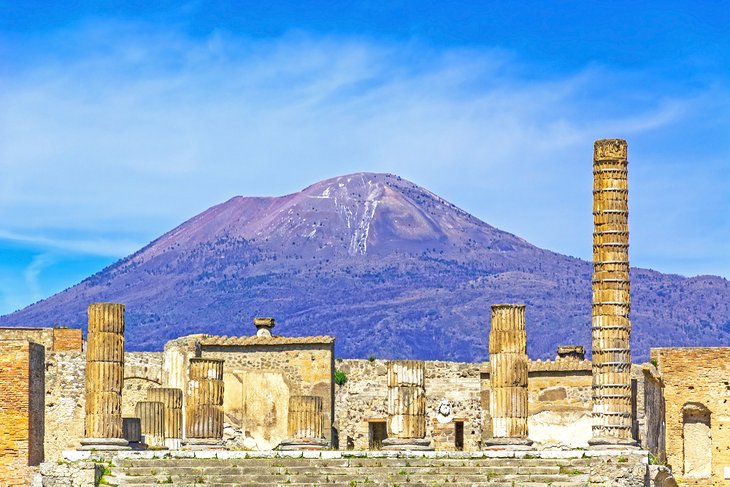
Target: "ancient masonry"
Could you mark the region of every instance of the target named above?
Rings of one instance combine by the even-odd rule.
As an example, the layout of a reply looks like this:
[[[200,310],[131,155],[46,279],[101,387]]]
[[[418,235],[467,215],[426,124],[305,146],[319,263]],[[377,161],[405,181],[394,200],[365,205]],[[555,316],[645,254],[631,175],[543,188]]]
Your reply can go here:
[[[593,392],[593,438],[589,442],[593,445],[635,445],[632,436],[630,326],[629,316],[630,304],[628,244],[628,211],[627,146],[626,141],[619,139],[596,140],[594,147],[594,209],[593,270],[592,291],[593,295],[592,314]]]
[[[124,439],[122,427],[122,393],[124,374],[124,305],[112,303],[94,303],[88,306],[88,335],[86,375],[86,404],[85,437],[82,441],[82,448],[95,450],[128,448],[128,442]]]
[[[223,435],[223,395],[224,391],[223,380],[223,360],[206,358],[192,358],[189,363],[190,371],[190,378],[188,383],[186,401],[186,441],[188,445],[219,445]]]
[[[388,362],[387,369],[388,418],[387,423],[388,438],[383,441],[383,450],[430,450],[430,440],[425,438],[426,430],[426,402],[425,379],[425,365],[424,361],[408,360],[396,360]]]
[[[139,448],[142,441],[142,434],[141,419],[137,417],[124,417],[122,420],[123,435],[125,440],[129,441],[129,446],[133,448]]]
[[[652,349],[653,363],[632,366],[630,354],[627,147],[622,139],[597,140],[594,147],[594,218],[592,328],[593,360],[585,360],[583,346],[559,347],[556,359],[529,361],[526,352],[525,305],[505,304],[492,305],[488,361],[481,364],[408,360],[335,360],[333,337],[285,337],[272,335],[274,318],[255,318],[256,336],[219,337],[200,334],[170,340],[162,352],[125,352],[125,306],[113,303],[95,303],[88,306],[88,342],[84,353],[81,330],[32,328],[0,329],[0,487],[26,486],[36,472],[33,485],[99,486],[101,473],[110,473],[121,486],[145,481],[212,484],[221,477],[220,469],[229,467],[238,484],[252,485],[275,475],[275,484],[299,483],[296,475],[310,476],[309,482],[344,480],[355,471],[416,484],[450,482],[459,475],[485,477],[487,482],[600,487],[677,487],[667,467],[648,464],[647,452],[634,448],[637,439],[660,463],[667,459],[683,487],[723,487],[730,479],[730,405],[730,348]],[[329,449],[392,450],[386,453],[307,451]],[[348,380],[334,385],[335,366]],[[378,456],[377,469],[369,461],[352,458]]]
[[[141,433],[144,439],[144,443],[152,447],[165,447],[164,428],[164,420],[165,408],[163,402],[149,401],[139,401],[135,407],[135,414],[140,420],[140,427]]]
[[[151,388],[147,390],[147,397],[148,401],[161,402],[164,407],[164,446],[173,449],[177,449],[181,446],[182,436],[182,411],[183,395],[181,390],[176,388]]]
[[[32,473],[31,466],[37,465],[43,460],[44,454],[43,440],[44,436],[44,347],[26,340],[0,340],[0,485],[19,486],[27,485]]]
[[[528,433],[528,360],[526,350],[525,305],[498,304],[492,306],[491,325],[489,339],[491,393],[490,410],[492,421],[492,438],[485,441],[487,445],[516,445],[529,446],[533,442],[527,439]]]
[[[318,396],[310,396],[291,396],[289,400],[288,417],[288,430],[289,438],[281,443],[280,449],[285,450],[320,450],[327,447],[327,441],[324,437],[324,419],[322,398]]]

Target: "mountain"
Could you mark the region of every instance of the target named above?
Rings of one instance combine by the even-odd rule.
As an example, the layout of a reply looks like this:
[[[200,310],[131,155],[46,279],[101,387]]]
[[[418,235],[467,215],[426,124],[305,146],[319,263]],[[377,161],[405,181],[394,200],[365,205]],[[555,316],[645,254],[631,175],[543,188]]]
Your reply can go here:
[[[328,334],[336,337],[337,356],[358,357],[441,359],[473,361],[486,359],[491,303],[526,303],[528,352],[532,358],[551,358],[559,344],[581,344],[590,350],[591,263],[539,248],[518,237],[488,225],[427,190],[394,175],[359,173],[319,182],[295,194],[279,197],[237,197],[204,211],[141,249],[71,288],[13,314],[0,317],[0,325],[47,326],[53,323],[84,327],[89,302],[113,301],[127,304],[127,348],[133,350],[159,350],[168,339],[192,333],[247,335],[254,333],[253,316],[275,316],[277,334],[298,336]],[[730,285],[723,277],[705,276],[689,278],[632,268],[632,346],[635,360],[647,360],[650,346],[705,346],[730,344]]]

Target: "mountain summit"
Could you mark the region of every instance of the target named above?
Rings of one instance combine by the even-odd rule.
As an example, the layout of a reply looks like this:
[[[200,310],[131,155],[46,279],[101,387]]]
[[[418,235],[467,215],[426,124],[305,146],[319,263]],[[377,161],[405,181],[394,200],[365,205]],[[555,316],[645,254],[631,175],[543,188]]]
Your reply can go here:
[[[488,225],[427,190],[392,174],[358,173],[322,181],[293,194],[280,197],[235,197],[199,214],[136,252],[59,294],[0,319],[0,325],[47,325],[51,323],[85,327],[87,303],[98,301],[117,301],[127,304],[127,345],[132,350],[160,349],[167,339],[191,333],[251,335],[253,316],[276,316],[278,333],[286,335],[335,335],[338,356],[467,360],[486,360],[490,304],[505,302],[527,304],[528,353],[534,358],[552,358],[558,344],[581,344],[590,349],[591,263],[535,247],[518,237]],[[709,276],[689,278],[632,268],[632,346],[635,359],[647,359],[649,346],[727,344],[730,338],[730,285],[724,278]]]

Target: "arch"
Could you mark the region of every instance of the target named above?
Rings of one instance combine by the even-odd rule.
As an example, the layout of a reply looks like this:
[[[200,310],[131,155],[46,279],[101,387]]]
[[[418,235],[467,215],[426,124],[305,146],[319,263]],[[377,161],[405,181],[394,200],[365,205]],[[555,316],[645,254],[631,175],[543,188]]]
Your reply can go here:
[[[124,379],[141,379],[153,382],[159,385],[162,383],[162,372],[161,367],[132,365],[125,365],[124,370]]]
[[[704,404],[691,402],[684,405],[682,409],[683,433],[683,472],[685,477],[696,478],[707,478],[711,476],[712,470],[712,448],[711,425],[711,412]]]

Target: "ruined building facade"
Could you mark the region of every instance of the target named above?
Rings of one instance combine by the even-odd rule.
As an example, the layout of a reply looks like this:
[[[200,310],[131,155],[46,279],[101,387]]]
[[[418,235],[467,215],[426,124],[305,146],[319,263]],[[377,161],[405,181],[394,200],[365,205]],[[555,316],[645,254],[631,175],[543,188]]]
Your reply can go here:
[[[169,341],[162,352],[124,352],[124,305],[92,302],[89,307],[89,335],[84,343],[80,331],[62,328],[0,328],[0,478],[9,485],[27,485],[40,462],[62,460],[64,451],[81,449],[107,451],[153,448],[265,451],[335,449],[353,451],[377,450],[457,452],[529,449],[559,451],[593,448],[642,448],[658,462],[667,462],[681,485],[723,486],[730,475],[728,424],[730,385],[730,348],[652,349],[652,363],[632,365],[630,352],[627,153],[625,140],[598,140],[594,148],[594,260],[592,315],[592,361],[585,360],[583,347],[560,347],[554,360],[532,361],[526,356],[525,307],[519,303],[493,306],[488,361],[477,363],[426,361],[340,360],[334,357],[334,337],[286,337],[274,335],[275,320],[257,317],[254,329],[235,337],[192,335]]]

